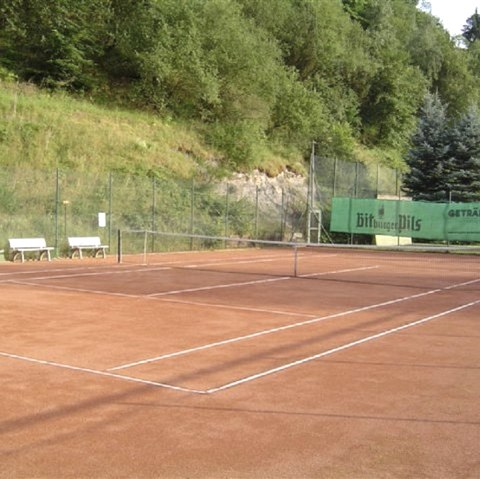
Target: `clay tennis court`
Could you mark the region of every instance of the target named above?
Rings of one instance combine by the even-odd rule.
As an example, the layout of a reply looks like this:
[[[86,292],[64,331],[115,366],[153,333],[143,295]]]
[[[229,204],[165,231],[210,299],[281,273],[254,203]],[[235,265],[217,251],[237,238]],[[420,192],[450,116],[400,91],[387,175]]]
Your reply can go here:
[[[0,369],[2,378],[0,464],[0,478],[480,478],[480,256],[331,250],[302,253],[296,278],[292,276],[290,252],[242,249],[220,251],[159,254],[144,264],[134,256],[117,265],[114,258],[0,264]]]

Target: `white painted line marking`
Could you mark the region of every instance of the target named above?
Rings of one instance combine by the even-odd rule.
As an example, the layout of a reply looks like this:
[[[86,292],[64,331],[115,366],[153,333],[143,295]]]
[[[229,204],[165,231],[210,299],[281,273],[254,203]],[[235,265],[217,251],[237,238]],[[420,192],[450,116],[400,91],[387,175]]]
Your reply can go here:
[[[101,295],[121,297],[140,299],[138,298],[144,298],[143,294],[142,296],[124,293],[109,292],[105,291],[88,289],[55,285],[47,285],[43,283],[33,283],[26,281],[13,280],[9,280],[8,283],[13,284],[23,285],[41,288],[45,288],[81,293],[87,293]]]
[[[31,281],[35,281],[56,279],[60,279],[80,277],[91,276],[96,276],[109,275],[131,273],[142,273],[146,271],[156,271],[171,270],[171,267],[158,267],[154,268],[147,268],[128,270],[120,270],[122,271],[113,270],[82,273],[66,274],[61,275],[47,276],[34,277],[30,278]]]
[[[40,273],[56,272],[77,271],[96,270],[94,269],[104,270],[108,268],[113,271],[119,268],[132,267],[137,266],[132,264],[126,265],[120,264],[116,264],[112,266],[112,264],[106,264],[104,265],[86,266],[72,267],[68,266],[64,268],[41,269],[25,270],[19,270],[4,272],[0,272],[0,276],[19,275],[35,274]]]
[[[480,299],[449,310],[394,328],[342,345],[320,353],[274,368],[225,384],[221,386],[205,390],[191,389],[158,382],[146,380],[134,377],[121,375],[93,369],[79,367],[48,361],[2,352],[0,352],[0,356],[45,365],[97,375],[107,377],[168,389],[195,394],[212,394],[244,384],[294,367],[359,345],[433,320],[459,311],[480,304]],[[452,285],[449,289],[462,285]],[[477,282],[473,281],[468,283]]]
[[[291,316],[314,318],[317,315],[312,314],[289,311],[272,310],[263,308],[257,308],[240,306],[236,306],[216,303],[212,303],[196,301],[181,300],[165,297],[167,298],[151,298],[151,299],[160,301],[167,302],[190,305],[196,306],[211,307],[222,309],[239,310],[239,311],[256,312],[273,314]]]
[[[298,275],[298,277],[303,278],[305,278],[317,276],[322,276],[332,274],[338,274],[352,272],[362,271],[376,269],[380,267],[377,265],[373,265],[375,266],[363,267],[355,268],[339,270],[331,272],[327,271],[328,272],[323,272],[304,274]]]
[[[445,291],[447,288],[452,289],[478,282],[480,282],[480,279],[478,279],[451,285],[445,288],[436,289],[383,302],[354,309],[311,319],[304,321],[262,331],[242,336],[207,344],[192,348],[145,359],[107,369],[113,371],[124,369],[158,361],[216,347],[262,336],[304,326],[331,319],[367,311],[378,308],[391,305],[410,300]]]
[[[462,310],[476,305],[480,304],[480,300],[474,301],[446,311],[388,330],[360,339],[302,359],[274,368],[234,381],[218,387],[206,390],[207,393],[211,394],[262,378],[268,375],[274,374],[291,368],[326,356],[337,352],[352,348],[361,344],[407,329]]]
[[[0,355],[7,358],[20,360],[60,368],[77,371],[124,380],[169,389],[184,392],[199,394],[205,394],[205,391],[192,389],[151,381],[129,376],[126,376],[88,368],[84,368],[50,361],[36,359],[4,352],[0,352]]]
[[[11,284],[27,285],[28,286],[61,290],[71,292],[96,294],[98,295],[111,296],[135,299],[148,299],[150,300],[194,305],[203,306],[211,308],[216,308],[236,310],[251,312],[258,312],[291,316],[304,317],[308,317],[312,318],[316,315],[295,312],[264,309],[219,304],[172,299],[167,297],[163,298],[147,297],[144,295],[138,295],[97,290],[79,288],[75,288],[64,286],[39,284],[26,281],[13,280],[5,281]]]
[[[236,258],[227,258],[236,261],[219,261],[207,263],[203,263],[188,265],[184,267],[188,268],[199,268],[207,266],[211,266],[233,264],[242,264],[259,263],[279,261],[286,261],[290,262],[291,258],[288,256],[293,256],[293,250],[288,254],[276,255],[260,256],[249,259],[236,260]],[[315,258],[324,257],[329,257],[337,256],[336,254],[330,255],[322,254],[324,255],[316,255]],[[298,254],[298,257],[312,257],[309,255]]]
[[[201,287],[184,289],[180,290],[173,290],[160,293],[153,293],[145,296],[150,298],[155,297],[159,297],[178,294],[193,292],[212,290],[219,289],[248,285],[265,283],[282,281],[289,280],[293,277],[287,276],[283,276],[283,277],[263,279],[261,280],[256,280],[241,282],[216,285]]]
[[[279,277],[233,283],[226,283],[224,284],[177,290],[168,291],[160,293],[154,293],[146,295],[148,297],[159,297],[192,292],[205,291],[241,286],[256,284],[269,283],[275,282],[296,279],[292,276],[283,276]],[[339,274],[349,272],[368,270],[378,268],[378,266],[370,266],[368,267],[362,267],[351,269],[338,270],[302,275],[298,275],[297,278],[334,274]]]

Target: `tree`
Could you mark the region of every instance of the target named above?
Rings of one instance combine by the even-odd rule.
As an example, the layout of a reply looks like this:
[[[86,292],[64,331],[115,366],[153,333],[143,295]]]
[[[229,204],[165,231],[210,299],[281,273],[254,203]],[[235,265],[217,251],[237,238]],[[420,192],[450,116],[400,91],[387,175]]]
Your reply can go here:
[[[103,52],[103,37],[105,30],[105,22],[108,15],[108,0],[44,0],[37,2],[29,0],[5,0],[0,11],[3,15],[3,31],[0,35],[0,45],[5,51],[3,55],[6,59],[6,63],[12,65],[21,78],[50,87],[63,87],[71,89],[89,89],[95,74],[96,62]]]
[[[480,15],[476,9],[474,14],[468,18],[465,25],[462,30],[462,35],[465,39],[468,45],[470,45],[480,38]]]
[[[449,194],[454,201],[480,201],[480,118],[478,112],[475,108],[471,107],[450,130],[449,160],[445,169],[448,177],[451,189]]]
[[[404,178],[403,190],[409,194],[414,200],[437,201],[447,200],[450,187],[448,180],[445,176],[445,164],[448,159],[449,149],[448,126],[446,108],[442,103],[437,95],[427,94],[417,129],[412,138],[412,146],[407,156],[407,163],[410,169]]]

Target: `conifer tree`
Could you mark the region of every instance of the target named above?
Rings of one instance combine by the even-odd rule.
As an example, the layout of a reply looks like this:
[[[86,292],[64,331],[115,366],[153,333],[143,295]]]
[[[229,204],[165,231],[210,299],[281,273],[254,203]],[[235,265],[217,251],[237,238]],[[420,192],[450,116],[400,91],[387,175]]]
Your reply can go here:
[[[447,173],[451,187],[450,197],[453,201],[462,202],[480,201],[480,118],[478,112],[475,108],[471,107],[459,120],[451,129],[450,136],[449,159],[445,169]]]
[[[425,100],[417,129],[412,139],[412,146],[407,157],[407,163],[410,169],[404,178],[403,190],[415,200],[436,201],[443,201],[447,199],[450,186],[445,175],[445,165],[448,158],[448,127],[446,109],[437,95],[428,94]]]
[[[467,23],[462,30],[462,34],[468,45],[470,45],[474,42],[480,38],[480,15],[478,12],[478,8],[473,15],[467,19]]]

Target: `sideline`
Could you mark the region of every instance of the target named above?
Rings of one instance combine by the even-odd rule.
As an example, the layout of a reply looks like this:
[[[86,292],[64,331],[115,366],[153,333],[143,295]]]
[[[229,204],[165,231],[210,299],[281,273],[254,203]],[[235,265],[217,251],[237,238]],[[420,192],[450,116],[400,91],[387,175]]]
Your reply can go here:
[[[275,373],[289,369],[296,366],[304,364],[340,351],[346,350],[373,340],[381,338],[386,336],[439,318],[462,310],[480,304],[480,299],[425,318],[394,328],[360,339],[302,359],[243,378],[215,388],[210,388],[204,392],[211,394],[228,389],[232,388],[239,385],[256,380]]]
[[[471,281],[454,284],[449,286],[411,295],[366,306],[324,316],[318,317],[304,321],[290,324],[257,332],[242,336],[207,344],[200,346],[158,356],[137,361],[109,368],[108,371],[115,371],[150,363],[188,354],[199,351],[258,337],[279,332],[312,324],[319,322],[341,317],[399,303],[442,292],[463,286],[475,283],[480,282],[480,278]]]
[[[411,322],[395,328],[389,329],[379,333],[365,337],[308,357],[233,381],[220,386],[204,390],[192,389],[143,379],[94,369],[80,367],[49,361],[36,359],[4,352],[0,352],[0,356],[10,359],[18,360],[91,374],[106,377],[144,384],[160,388],[168,389],[187,393],[203,395],[209,395],[241,385],[315,360],[338,352],[346,350],[373,340],[381,338],[409,328],[414,327],[445,316],[471,307],[480,304],[480,299],[475,301]]]

